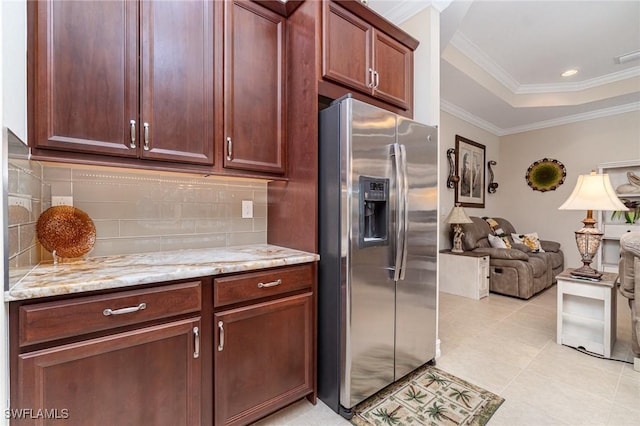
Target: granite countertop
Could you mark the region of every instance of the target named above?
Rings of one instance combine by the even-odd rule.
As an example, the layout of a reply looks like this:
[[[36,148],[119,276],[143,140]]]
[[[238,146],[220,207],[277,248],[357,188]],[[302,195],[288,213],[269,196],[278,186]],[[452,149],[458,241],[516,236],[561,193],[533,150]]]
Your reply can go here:
[[[311,262],[320,260],[317,254],[266,244],[206,249],[197,249],[115,256],[96,257],[56,264],[43,262],[3,294],[5,302],[99,290],[176,280],[216,275]]]

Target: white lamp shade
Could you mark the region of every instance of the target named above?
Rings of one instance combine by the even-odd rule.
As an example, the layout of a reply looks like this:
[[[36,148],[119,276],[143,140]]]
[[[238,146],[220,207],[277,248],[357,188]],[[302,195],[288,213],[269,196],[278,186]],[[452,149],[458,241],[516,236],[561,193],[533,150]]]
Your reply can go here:
[[[452,224],[456,224],[473,223],[473,221],[469,218],[464,210],[461,206],[454,206],[449,214],[445,220],[445,223]]]
[[[620,211],[628,211],[628,208],[621,202],[611,184],[608,174],[598,174],[594,171],[587,175],[579,175],[576,185],[572,193],[569,197],[559,208],[561,210],[597,210]]]

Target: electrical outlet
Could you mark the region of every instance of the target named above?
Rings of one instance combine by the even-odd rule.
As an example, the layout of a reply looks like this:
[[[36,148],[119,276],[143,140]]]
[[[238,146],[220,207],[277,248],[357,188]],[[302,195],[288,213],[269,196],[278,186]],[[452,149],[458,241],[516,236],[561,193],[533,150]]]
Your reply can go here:
[[[249,200],[242,200],[242,218],[253,218],[253,201]]]
[[[51,205],[54,206],[63,206],[61,205],[73,206],[73,197],[71,196],[52,196],[51,199]]]
[[[32,211],[32,202],[31,198],[27,197],[17,196],[8,196],[8,205],[11,206],[18,206],[22,207],[26,209],[30,212]]]

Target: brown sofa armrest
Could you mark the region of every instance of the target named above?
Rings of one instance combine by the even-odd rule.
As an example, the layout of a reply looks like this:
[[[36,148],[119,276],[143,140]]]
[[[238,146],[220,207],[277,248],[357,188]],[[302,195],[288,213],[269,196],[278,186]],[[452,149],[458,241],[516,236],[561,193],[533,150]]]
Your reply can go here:
[[[544,240],[540,240],[540,242],[542,249],[546,252],[557,252],[561,249],[561,244],[557,242],[553,241]]]
[[[472,251],[476,253],[481,253],[489,255],[493,259],[516,260],[527,261],[529,258],[526,253],[520,250],[512,248],[513,249],[497,248],[477,248]]]
[[[622,250],[620,255],[621,255],[619,263],[619,278],[618,288],[620,293],[625,297],[633,300],[635,297],[635,287],[637,278],[636,277],[636,273],[640,272],[640,266],[640,262],[633,253]],[[638,266],[638,269],[635,268]]]

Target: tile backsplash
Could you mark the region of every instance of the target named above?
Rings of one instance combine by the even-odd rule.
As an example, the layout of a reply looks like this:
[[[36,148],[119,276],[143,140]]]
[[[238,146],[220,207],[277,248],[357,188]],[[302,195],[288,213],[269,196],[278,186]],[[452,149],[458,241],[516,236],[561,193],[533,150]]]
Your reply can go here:
[[[43,165],[38,162],[28,160],[28,151],[26,146],[9,131],[7,138],[9,154],[7,165],[7,186],[6,191],[7,199],[7,258],[9,273],[9,279],[5,289],[18,281],[40,262],[42,252],[36,238],[36,224],[40,214],[49,207],[50,197],[50,186],[43,181]]]
[[[157,172],[51,163],[43,163],[43,180],[51,186],[51,196],[73,196],[73,205],[87,213],[96,226],[96,244],[88,256],[113,255],[195,248],[220,247],[247,244],[267,243],[267,185],[266,181]],[[241,217],[242,200],[250,200],[254,203],[253,218],[245,219]],[[52,255],[43,249],[43,258],[50,259]]]

